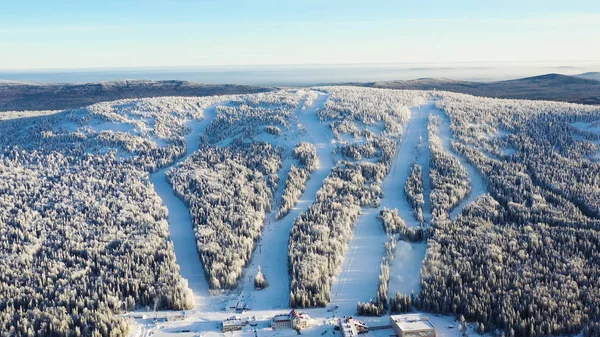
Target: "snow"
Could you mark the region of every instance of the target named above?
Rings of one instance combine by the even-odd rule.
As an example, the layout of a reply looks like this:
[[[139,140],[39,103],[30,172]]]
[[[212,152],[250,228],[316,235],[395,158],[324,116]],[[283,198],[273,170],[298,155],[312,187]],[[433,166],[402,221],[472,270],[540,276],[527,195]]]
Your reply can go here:
[[[514,154],[515,152],[516,154],[516,149],[512,148],[506,148],[502,149],[502,154],[505,156],[510,156]]]
[[[587,123],[583,122],[575,122],[571,124],[572,126],[581,131],[594,133],[599,134],[600,134],[600,121],[596,121],[596,122]]]
[[[136,318],[131,336],[223,336],[219,329],[219,322],[233,315],[226,306],[239,300],[244,301],[252,310],[238,315],[251,321],[255,326],[247,325],[240,331],[226,333],[233,336],[297,336],[296,330],[288,329],[273,330],[267,325],[271,317],[289,311],[289,279],[287,261],[289,233],[296,217],[315,201],[317,192],[334,165],[336,142],[331,131],[326,124],[319,121],[316,112],[326,101],[328,96],[320,93],[317,99],[309,108],[301,107],[296,111],[301,127],[277,137],[260,136],[276,145],[288,145],[298,141],[309,141],[316,145],[320,165],[307,182],[305,191],[289,214],[280,220],[275,220],[276,208],[268,215],[262,235],[240,286],[239,292],[210,296],[197,250],[188,209],[173,193],[165,178],[165,169],[153,174],[151,178],[157,192],[169,210],[169,226],[182,276],[188,280],[196,301],[196,310],[186,311],[183,320],[162,323],[154,322],[152,317],[164,317],[174,312],[147,313],[146,319]],[[396,208],[409,226],[419,226],[404,195],[404,184],[410,172],[410,166],[416,161],[423,166],[424,178],[429,175],[429,158],[427,138],[428,113],[444,114],[430,105],[414,108],[390,171],[383,183],[383,196],[379,208],[364,208],[358,220],[340,273],[334,281],[332,292],[332,304],[327,308],[301,309],[313,318],[311,327],[301,331],[306,336],[337,336],[333,329],[336,317],[355,314],[357,301],[367,301],[376,295],[382,255],[387,236],[376,216],[383,207]],[[396,291],[407,294],[418,293],[420,285],[420,271],[428,244],[399,241],[390,269],[389,295],[393,296]],[[437,336],[454,336],[458,334],[458,326],[453,317],[425,314],[436,328]],[[192,125],[193,133],[187,136],[188,152],[181,161],[198,148],[197,138],[214,117],[214,107],[205,111],[205,119]],[[472,166],[461,160],[473,180],[473,193],[461,203],[460,209],[483,191],[485,186],[474,173]],[[293,161],[289,158],[283,161],[276,198],[280,200],[286,175]],[[269,284],[264,290],[254,290],[253,279],[259,265]],[[448,121],[446,117],[439,129],[444,148],[451,153]],[[370,326],[389,325],[389,315],[381,317],[356,317]],[[368,336],[388,336],[394,333],[390,328],[368,332]],[[424,179],[425,197],[429,203],[429,179]],[[430,218],[430,204],[426,203],[424,213]],[[468,335],[474,335],[472,323]]]
[[[400,216],[410,228],[421,225],[414,216],[412,208],[407,199],[404,189],[404,185],[410,174],[412,164],[416,161],[423,167],[423,178],[425,198],[424,213],[426,220],[430,220],[430,198],[429,166],[428,132],[427,127],[429,110],[418,107],[411,109],[412,115],[403,133],[403,138],[390,174],[395,177],[396,185],[388,190],[386,190],[386,183],[384,183],[384,195],[395,201]]]
[[[31,111],[0,111],[0,120],[8,120],[15,119],[30,118],[51,115],[64,112],[63,110],[35,110]]]
[[[331,303],[339,307],[338,311],[354,314],[358,302],[367,302],[375,297],[378,289],[381,260],[384,254],[385,242],[389,239],[377,217],[383,208],[398,209],[399,214],[409,226],[420,226],[413,214],[412,209],[405,196],[404,185],[410,173],[411,165],[416,161],[423,165],[425,178],[429,174],[429,159],[427,143],[427,113],[418,108],[411,109],[412,115],[407,125],[389,173],[382,183],[383,196],[380,201],[380,207],[363,209],[353,230],[353,235],[340,272],[332,284],[332,298]],[[407,289],[418,291],[420,281],[420,269],[425,252],[426,245],[399,242],[396,254],[400,255],[398,259],[394,260],[390,270],[392,278],[401,282],[390,283],[390,290],[395,290],[390,294]],[[429,202],[429,179],[424,179],[427,203],[426,210],[430,209]],[[406,250],[412,254],[406,254],[402,249]]]
[[[94,123],[81,127],[76,124],[71,122],[67,124],[64,124],[68,131],[73,132],[80,130],[90,133],[113,132],[117,132],[128,133],[137,136],[148,136],[149,140],[155,143],[159,147],[164,147],[168,146],[168,142],[164,139],[154,134],[153,135],[156,122],[155,119],[149,118],[142,118],[141,116],[125,114],[120,116],[120,118],[126,118],[122,121],[110,121],[98,123]]]
[[[580,131],[594,133],[600,135],[600,121],[596,121],[589,123],[581,122],[577,122],[570,124],[574,127]],[[590,161],[591,160],[595,162],[600,162],[600,151],[590,157]],[[600,139],[592,142],[600,147]],[[576,135],[574,138],[579,140],[584,138]]]
[[[420,272],[427,248],[426,242],[412,243],[404,241],[398,241],[395,253],[395,256],[390,265],[390,276],[388,297],[393,297],[397,291],[403,294],[419,293],[421,280]]]
[[[432,324],[422,316],[419,314],[404,314],[402,315],[394,315],[389,318],[392,319],[397,323],[398,327],[404,331],[409,330],[421,330],[434,328]]]
[[[467,172],[471,180],[471,185],[472,189],[467,198],[463,199],[459,203],[450,213],[450,219],[453,219],[461,213],[465,206],[476,200],[480,196],[488,192],[487,190],[485,182],[480,172],[464,158],[454,152],[451,145],[452,135],[450,127],[450,121],[447,115],[443,111],[436,108],[434,103],[430,103],[421,108],[432,114],[437,114],[440,118],[441,122],[439,126],[439,134],[444,150],[449,154],[458,159]]]
[[[242,319],[246,319],[257,326],[246,325],[241,331],[222,333],[219,328],[219,322],[232,316],[230,313],[206,312],[207,313],[188,312],[184,320],[158,323],[153,323],[154,313],[149,313],[149,318],[137,320],[130,336],[142,337],[151,336],[185,336],[189,337],[206,336],[226,336],[255,337],[255,332],[262,337],[277,337],[298,336],[297,332],[292,329],[281,329],[273,330],[268,325],[271,318],[277,314],[288,313],[284,310],[278,311],[269,311],[251,312],[239,315]],[[312,319],[310,328],[302,330],[301,334],[307,336],[340,336],[339,332],[334,331],[334,325],[342,314],[336,315],[322,308],[301,310],[310,315]],[[427,318],[436,329],[436,336],[447,337],[458,335],[458,323],[453,316],[446,316],[442,315],[416,312]],[[369,327],[390,326],[389,316],[385,315],[381,317],[369,317],[353,316],[359,320],[365,322]],[[388,337],[395,332],[390,328],[378,330],[372,330],[364,337]],[[475,324],[467,323],[468,328],[467,336],[481,336],[475,332]],[[164,317],[163,312],[158,312],[156,317]]]
[[[156,172],[150,176],[155,191],[160,197],[167,208],[169,213],[168,217],[170,238],[173,243],[177,261],[180,267],[180,273],[183,278],[187,280],[188,284],[194,295],[196,307],[201,307],[205,299],[209,294],[209,287],[204,272],[204,268],[199,256],[193,229],[191,216],[187,207],[182,200],[174,194],[171,186],[166,179],[166,171],[170,168],[185,160],[189,155],[198,150],[200,145],[199,138],[209,124],[216,116],[216,106],[212,106],[204,110],[204,119],[200,121],[190,121],[188,124],[192,131],[185,137],[186,149],[186,154],[175,163]]]
[[[103,132],[101,131],[122,132],[128,133],[132,131],[136,128],[132,125],[127,123],[115,122],[104,122],[99,124],[91,125],[87,128],[92,131],[98,133]]]
[[[314,103],[304,110],[302,103],[296,113],[301,124],[305,126],[306,132],[298,137],[297,141],[308,141],[315,144],[319,161],[319,168],[311,174],[306,184],[304,192],[293,209],[284,217],[278,221],[274,220],[278,207],[274,207],[272,212],[268,216],[261,238],[253,255],[250,265],[246,268],[241,297],[251,309],[264,309],[287,308],[289,304],[289,287],[290,281],[288,271],[288,244],[290,231],[297,216],[308,208],[316,199],[317,192],[333,167],[333,154],[334,146],[332,142],[333,134],[327,126],[319,121],[315,112],[324,105],[328,96],[321,93]],[[264,276],[269,284],[267,288],[258,291],[254,289],[253,279],[256,274],[259,265]],[[281,171],[279,188],[276,198],[280,200],[285,182],[285,178],[293,161],[285,160]]]
[[[378,289],[378,277],[380,273],[380,265],[384,250],[384,246],[388,238],[382,226],[377,217],[381,208],[363,209],[353,230],[353,235],[346,253],[344,257],[344,261],[340,272],[334,280],[332,286],[331,304],[339,307],[338,311],[350,315],[355,314],[357,302],[367,302],[371,299],[374,299]]]

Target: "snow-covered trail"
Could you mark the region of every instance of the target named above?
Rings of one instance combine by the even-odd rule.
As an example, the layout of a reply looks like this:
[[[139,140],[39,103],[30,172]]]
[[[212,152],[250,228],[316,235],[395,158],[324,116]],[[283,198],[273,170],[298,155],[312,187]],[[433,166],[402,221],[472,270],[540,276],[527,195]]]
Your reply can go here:
[[[419,148],[418,152],[417,163],[422,167],[422,171],[423,195],[424,199],[423,212],[425,223],[425,225],[429,224],[432,218],[431,211],[432,208],[431,203],[431,180],[429,179],[430,171],[430,155],[431,157],[429,146],[429,136],[426,125],[425,128],[422,132],[422,139]],[[406,195],[403,196],[406,198]]]
[[[185,160],[190,155],[199,149],[200,144],[199,139],[200,135],[204,133],[205,129],[216,116],[216,105],[204,109],[204,120],[189,122],[188,126],[193,130],[185,137],[186,149],[186,154],[181,158],[171,165],[160,170],[150,175],[150,179],[154,187],[155,191],[159,196],[168,210],[168,218],[170,238],[173,243],[177,262],[180,267],[180,275],[188,281],[188,284],[194,295],[195,305],[198,308],[209,295],[209,286],[205,276],[204,267],[198,253],[197,246],[193,229],[192,219],[188,208],[183,201],[175,195],[171,186],[166,179],[166,171],[170,168]]]
[[[384,252],[385,242],[389,239],[377,218],[381,208],[367,208],[362,211],[353,230],[353,235],[343,261],[342,269],[332,283],[331,303],[338,306],[337,313],[341,315],[355,315],[357,302],[367,302],[375,297],[378,287],[378,277],[380,273],[380,263]]]
[[[284,308],[289,308],[289,287],[290,281],[288,271],[288,245],[290,232],[297,216],[304,211],[316,200],[316,196],[325,179],[333,168],[333,156],[335,147],[332,142],[333,134],[327,125],[319,121],[316,111],[323,107],[329,96],[321,93],[312,105],[303,110],[301,105],[296,112],[300,123],[306,127],[306,133],[300,136],[298,141],[308,141],[316,145],[319,164],[318,169],[312,173],[306,184],[304,192],[293,209],[284,217],[276,222],[275,217],[278,208],[273,206],[273,210],[268,216],[260,238],[249,265],[245,270],[242,288],[242,298],[252,310],[264,310]],[[259,264],[263,273],[269,284],[268,288],[258,291],[254,289],[254,280]],[[280,179],[281,188],[285,183],[286,173],[292,161],[285,160]],[[282,190],[278,192],[277,198],[281,197]]]
[[[427,128],[429,111],[421,107],[416,107],[411,109],[412,116],[405,129],[402,142],[399,146],[398,152],[390,174],[396,176],[401,185],[396,186],[390,191],[392,199],[396,201],[393,206],[388,208],[396,207],[400,216],[406,223],[409,227],[419,226],[420,224],[414,216],[412,208],[407,199],[404,189],[404,185],[410,174],[412,164],[415,162],[419,163],[423,168],[424,197],[425,197],[424,213],[425,219],[429,220],[431,217],[431,208],[429,198],[430,189],[429,174],[429,163],[428,132]]]
[[[412,118],[407,127],[405,142],[400,150],[405,159],[397,158],[400,162],[402,185],[398,188],[401,202],[398,208],[399,214],[409,226],[419,225],[413,214],[413,210],[406,198],[406,194],[404,190],[404,185],[409,176],[413,159],[411,150],[416,151],[416,162],[422,166],[424,198],[423,213],[426,223],[431,222],[431,203],[430,199],[431,185],[429,177],[430,169],[430,158],[428,128],[428,119],[430,111],[421,106],[411,108]],[[402,241],[398,241],[393,259],[390,264],[390,278],[388,288],[388,298],[394,296],[396,292],[407,294],[420,292],[420,272],[427,248],[426,242],[414,243]]]
[[[419,127],[417,128],[423,138],[423,144],[418,162],[423,168],[424,198],[425,196],[424,215],[427,220],[431,220],[431,212],[430,193],[431,189],[429,175],[430,170],[429,163],[430,155],[428,145],[427,119],[430,114],[438,115],[441,119],[439,134],[444,150],[457,158],[466,170],[471,179],[472,189],[471,193],[452,210],[449,218],[453,219],[462,212],[464,207],[486,192],[486,186],[480,173],[467,161],[452,150],[451,143],[452,137],[449,118],[445,113],[436,107],[434,101],[420,107],[412,109],[414,115],[413,119],[417,119]],[[390,268],[390,279],[388,296],[392,296],[397,292],[408,294],[413,292],[417,294],[420,290],[420,272],[427,248],[426,242],[418,243],[398,242],[395,254],[395,258],[392,262]],[[407,203],[399,209],[399,215],[409,224],[408,218],[414,221],[411,207]],[[402,201],[406,199],[402,188]],[[410,163],[407,168],[410,170]]]
[[[427,153],[422,153],[417,158],[419,142],[425,142],[420,138],[427,135],[428,116],[426,112],[416,108],[411,110],[411,118],[404,130],[403,139],[399,142],[397,152],[389,173],[382,183],[383,198],[382,196],[379,208],[364,208],[353,230],[353,236],[349,244],[349,248],[344,258],[341,271],[333,282],[331,303],[338,306],[338,313],[351,315],[355,313],[357,302],[367,302],[375,297],[378,287],[378,277],[380,273],[380,264],[385,251],[385,242],[389,239],[377,217],[383,208],[397,208],[401,216],[409,226],[416,226],[420,225],[413,215],[412,209],[405,196],[404,185],[410,173],[411,165],[419,158],[425,157],[428,163]],[[424,249],[417,249],[417,255],[424,258]],[[419,285],[419,279],[415,285]],[[410,282],[411,286],[416,282]],[[401,272],[405,271],[403,267]]]
[[[441,122],[439,126],[439,134],[444,150],[449,154],[458,159],[467,172],[471,180],[471,184],[472,190],[465,199],[461,200],[457,206],[450,212],[450,219],[454,219],[461,213],[465,206],[476,200],[480,196],[488,192],[487,190],[485,182],[480,172],[462,156],[458,154],[452,149],[451,142],[453,138],[450,127],[450,121],[445,112],[437,108],[434,102],[422,107],[433,114],[437,114],[440,118]]]

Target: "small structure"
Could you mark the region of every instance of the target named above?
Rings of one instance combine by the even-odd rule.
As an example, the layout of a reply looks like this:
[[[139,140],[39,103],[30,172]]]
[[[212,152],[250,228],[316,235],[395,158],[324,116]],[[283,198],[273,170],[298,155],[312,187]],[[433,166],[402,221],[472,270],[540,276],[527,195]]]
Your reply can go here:
[[[271,319],[271,326],[273,329],[288,328],[292,328],[298,330],[304,329],[310,327],[311,323],[311,317],[306,313],[300,313],[296,310],[292,310],[289,314],[279,314],[275,316]]]
[[[353,337],[363,333],[367,333],[369,330],[368,326],[363,322],[352,318],[354,317],[345,317],[339,320],[339,327],[343,337]]]
[[[311,323],[311,319],[309,315],[306,313],[300,313],[295,310],[291,310],[290,314],[292,321],[292,327],[297,330],[305,329],[306,328],[310,327]]]
[[[226,308],[229,312],[242,313],[245,311],[249,311],[250,309],[243,300],[233,300],[228,303]]]
[[[234,316],[222,321],[221,326],[221,331],[224,332],[241,330],[242,328],[247,322],[240,319],[240,318]]]
[[[435,328],[428,319],[420,314],[405,314],[403,315],[394,315],[390,316],[390,322],[394,331],[398,337],[436,337],[436,332]]]
[[[288,328],[292,328],[292,322],[291,318],[289,314],[279,314],[274,316],[271,320],[271,325],[272,329]]]

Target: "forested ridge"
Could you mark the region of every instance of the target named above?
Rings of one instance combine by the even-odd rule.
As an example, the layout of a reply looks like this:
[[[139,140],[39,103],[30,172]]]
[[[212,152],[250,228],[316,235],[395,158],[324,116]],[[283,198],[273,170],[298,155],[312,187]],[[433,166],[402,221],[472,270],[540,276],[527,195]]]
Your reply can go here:
[[[281,151],[267,143],[256,143],[252,144],[233,144],[226,148],[213,147],[204,145],[191,157],[181,165],[167,173],[176,194],[186,201],[192,215],[195,234],[200,255],[204,264],[209,284],[213,289],[234,288],[241,276],[243,268],[249,260],[255,244],[260,235],[266,212],[270,212],[273,193],[277,186],[277,173],[281,166]]]
[[[188,131],[184,121],[203,116],[203,109],[215,103],[217,98],[200,99],[172,98],[116,101],[44,116],[0,121],[0,205],[0,241],[2,256],[0,262],[0,336],[126,336],[129,324],[114,314],[142,307],[161,309],[187,309],[192,307],[192,297],[185,281],[179,277],[179,267],[175,262],[172,244],[168,239],[167,212],[150,185],[148,172],[174,160],[186,150],[181,137]],[[115,132],[101,127],[118,125],[129,132]]]
[[[419,307],[427,311],[462,314],[468,320],[475,320],[487,331],[500,328],[509,336],[536,336],[552,334],[576,334],[583,328],[586,335],[599,336],[600,306],[600,222],[596,214],[600,164],[589,159],[590,154],[599,149],[593,142],[598,135],[583,134],[571,125],[575,122],[590,122],[600,119],[600,108],[558,103],[487,99],[454,94],[443,94],[437,104],[451,117],[453,133],[458,141],[454,146],[457,151],[475,165],[485,178],[490,195],[481,197],[465,209],[455,221],[439,220],[430,237],[429,248],[422,272],[423,279]]]

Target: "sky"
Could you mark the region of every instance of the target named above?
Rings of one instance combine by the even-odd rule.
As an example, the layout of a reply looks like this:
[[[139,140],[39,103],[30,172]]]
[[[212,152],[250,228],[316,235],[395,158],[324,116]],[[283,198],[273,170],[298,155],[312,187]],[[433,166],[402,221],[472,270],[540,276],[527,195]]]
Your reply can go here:
[[[600,60],[600,0],[557,1],[553,0],[505,0],[501,1],[463,0],[408,1],[394,0],[262,0],[246,1],[242,0],[100,1],[73,1],[69,0],[21,1],[0,0],[0,70],[44,69],[220,66],[233,65],[428,63],[441,64],[479,62],[570,62]]]

